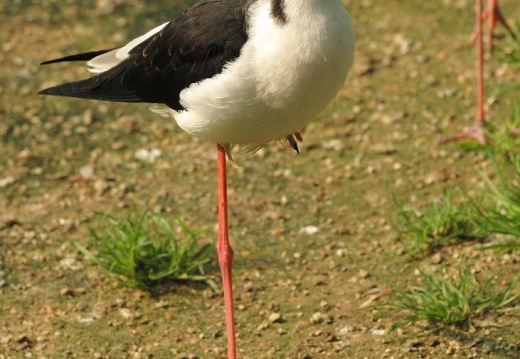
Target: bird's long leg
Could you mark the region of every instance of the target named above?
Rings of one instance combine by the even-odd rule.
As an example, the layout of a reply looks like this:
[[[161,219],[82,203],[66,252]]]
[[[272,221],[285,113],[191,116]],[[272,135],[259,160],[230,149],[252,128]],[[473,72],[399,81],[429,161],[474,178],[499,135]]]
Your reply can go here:
[[[477,124],[467,131],[459,133],[447,138],[442,139],[437,142],[440,144],[469,139],[473,139],[482,144],[486,144],[487,140],[484,131],[485,118],[484,105],[484,80],[483,39],[482,19],[483,15],[482,8],[482,0],[476,0],[476,27],[475,34],[476,38],[477,78]]]
[[[484,58],[483,39],[483,35],[482,22],[477,20],[482,18],[482,0],[477,0],[476,10],[477,24],[477,40],[476,47],[477,69],[477,120],[480,127],[482,127],[484,123],[485,119],[484,104]],[[486,141],[485,136],[479,141],[485,143]]]
[[[491,52],[493,49],[493,33],[497,23],[502,24],[512,37],[515,38],[517,37],[510,27],[505,19],[505,18],[498,5],[498,0],[489,0],[487,8],[484,15],[485,20],[487,17],[488,23],[488,48]]]
[[[227,189],[226,156],[226,150],[224,146],[217,144],[218,187],[218,220],[219,224],[217,250],[222,277],[225,305],[226,322],[228,349],[228,359],[236,359],[236,349],[235,328],[233,298],[232,277],[232,271],[233,251],[230,245],[228,235]]]
[[[502,25],[513,38],[516,38],[516,35],[512,29],[507,22],[498,4],[498,0],[488,0],[488,3],[486,7],[486,10],[482,12],[480,19],[481,22],[488,22],[488,48],[491,53],[493,51],[494,39],[494,31],[496,27],[497,23]],[[475,43],[477,40],[477,30],[475,29],[471,39],[472,43]]]

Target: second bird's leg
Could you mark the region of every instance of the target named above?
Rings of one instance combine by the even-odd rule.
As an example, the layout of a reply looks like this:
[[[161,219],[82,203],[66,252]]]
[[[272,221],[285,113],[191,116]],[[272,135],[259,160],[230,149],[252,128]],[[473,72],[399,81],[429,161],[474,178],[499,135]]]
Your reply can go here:
[[[450,137],[438,140],[438,144],[442,144],[450,142],[472,139],[482,144],[486,144],[487,140],[486,135],[484,130],[485,122],[484,97],[484,80],[483,39],[482,37],[483,33],[482,19],[483,15],[482,6],[482,0],[476,0],[476,28],[475,32],[476,36],[476,57],[477,79],[477,92],[477,123],[468,130],[454,135]]]
[[[494,31],[497,24],[501,24],[514,39],[517,36],[507,22],[498,4],[498,0],[488,0],[487,9],[483,11],[479,21],[477,18],[477,22],[488,22],[488,48],[491,53],[493,51],[494,39]],[[474,44],[477,40],[477,30],[476,28],[472,36],[472,41]]]

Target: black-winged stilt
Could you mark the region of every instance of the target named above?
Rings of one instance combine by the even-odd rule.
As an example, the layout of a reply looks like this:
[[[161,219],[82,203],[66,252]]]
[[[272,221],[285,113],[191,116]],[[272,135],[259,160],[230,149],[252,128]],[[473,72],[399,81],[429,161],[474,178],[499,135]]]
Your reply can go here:
[[[185,132],[217,144],[219,230],[217,247],[222,275],[225,302],[229,358],[236,358],[236,353],[231,271],[233,254],[228,237],[227,212],[226,156],[231,159],[231,152],[234,147],[249,153],[274,140],[286,139],[297,152],[296,139],[301,141],[300,131],[325,108],[342,86],[353,61],[355,38],[349,15],[341,0],[206,0],[196,4],[171,21],[157,27],[120,48],[74,55],[48,61],[43,64],[67,61],[88,61],[89,70],[97,75],[88,79],[45,89],[40,94],[123,102],[144,102],[164,105],[153,109],[165,116],[171,116]]]

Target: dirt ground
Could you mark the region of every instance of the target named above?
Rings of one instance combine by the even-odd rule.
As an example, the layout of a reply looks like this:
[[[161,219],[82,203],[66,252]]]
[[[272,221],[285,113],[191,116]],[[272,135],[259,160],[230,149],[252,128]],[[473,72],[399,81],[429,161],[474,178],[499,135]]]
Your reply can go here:
[[[491,171],[491,166],[482,153],[461,150],[458,145],[437,146],[434,141],[472,125],[475,115],[475,81],[474,50],[468,43],[474,24],[473,1],[346,0],[356,27],[358,41],[355,65],[341,92],[324,114],[307,127],[299,157],[285,144],[273,143],[255,154],[236,158],[240,168],[229,171],[231,240],[235,250],[234,276],[239,358],[520,358],[520,319],[517,313],[480,318],[475,332],[447,329],[433,332],[424,324],[408,325],[388,335],[385,331],[404,314],[379,305],[392,300],[396,288],[418,284],[417,269],[436,270],[466,262],[479,277],[495,276],[499,286],[511,281],[520,271],[518,253],[479,251],[473,242],[444,247],[435,258],[414,258],[407,253],[394,226],[397,211],[391,196],[418,205],[438,198],[444,188],[459,184],[472,191],[484,185],[476,170]],[[208,232],[207,241],[216,237],[216,183],[214,146],[190,137],[173,124],[149,111],[147,105],[129,105],[36,96],[38,89],[88,75],[82,63],[39,67],[41,61],[73,53],[117,46],[172,17],[194,1],[56,0],[1,0],[0,93],[0,358],[226,358],[223,298],[204,285],[175,286],[158,298],[134,289],[118,288],[116,280],[98,267],[87,263],[73,243],[89,244],[87,228],[97,210],[120,216],[131,206],[180,215],[192,229]],[[510,116],[517,92],[499,90],[520,80],[520,72],[504,64],[507,42],[502,39],[486,66],[488,120],[500,121]],[[502,0],[501,5],[510,19],[520,20],[520,3],[516,0]],[[138,160],[136,150],[161,150],[155,162]],[[214,259],[208,273],[218,279],[217,263]]]

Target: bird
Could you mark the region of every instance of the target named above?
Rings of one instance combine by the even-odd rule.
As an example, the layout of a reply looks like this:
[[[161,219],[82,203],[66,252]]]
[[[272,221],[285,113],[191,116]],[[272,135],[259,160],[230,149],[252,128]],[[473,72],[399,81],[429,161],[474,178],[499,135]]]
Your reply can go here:
[[[354,60],[355,35],[351,18],[342,0],[204,0],[193,5],[172,20],[158,26],[120,47],[71,55],[43,62],[44,65],[70,61],[86,61],[92,77],[44,89],[38,94],[132,103],[150,103],[152,110],[165,117],[171,118],[187,133],[216,145],[217,152],[218,226],[217,250],[222,279],[225,309],[228,359],[236,359],[235,323],[233,301],[232,270],[233,253],[228,234],[227,161],[233,164],[233,152],[251,153],[273,141],[287,141],[299,154],[298,141],[302,141],[302,132],[310,120],[318,116],[329,104],[343,85]]]
[[[488,26],[487,41],[488,52],[492,53],[494,45],[494,33],[497,23],[501,24],[505,28],[512,38],[516,39],[516,35],[507,22],[500,8],[497,0],[488,0],[485,10],[483,7],[483,0],[476,0],[475,5],[476,24],[475,29],[471,38],[471,42],[476,45],[477,93],[477,106],[476,115],[477,123],[466,131],[464,131],[438,141],[439,144],[470,139],[476,141],[482,145],[487,144],[487,139],[484,128],[485,124],[484,95],[485,91],[484,80],[484,33],[483,24],[487,21]],[[514,129],[513,133],[519,130]]]

